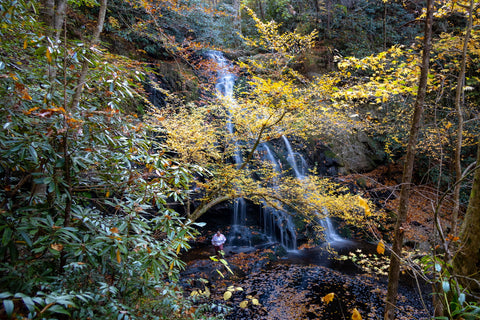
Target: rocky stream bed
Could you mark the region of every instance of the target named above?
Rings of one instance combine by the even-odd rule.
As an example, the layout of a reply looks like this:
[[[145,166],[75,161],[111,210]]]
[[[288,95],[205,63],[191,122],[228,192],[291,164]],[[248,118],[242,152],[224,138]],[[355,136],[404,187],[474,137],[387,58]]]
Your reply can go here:
[[[352,319],[352,313],[355,308],[363,319],[383,319],[384,299],[388,282],[385,276],[362,271],[352,260],[339,260],[334,257],[359,250],[371,250],[372,245],[347,241],[333,246],[336,254],[323,247],[316,247],[279,254],[280,250],[273,244],[259,248],[225,248],[226,253],[225,258],[233,274],[228,271],[221,262],[210,260],[211,250],[205,243],[194,249],[184,258],[188,265],[182,277],[190,280],[185,283],[186,293],[197,290],[204,291],[208,288],[209,295],[202,300],[217,305],[218,311],[226,307],[231,309],[224,319],[231,320],[252,319],[265,320]],[[418,281],[407,272],[402,277],[399,290],[397,319],[431,319],[427,310],[431,310],[429,286]],[[232,295],[228,300],[224,300],[224,293],[230,289]],[[333,299],[329,301],[323,297],[333,292]],[[209,282],[199,281],[201,277]],[[220,277],[219,271],[226,277]]]

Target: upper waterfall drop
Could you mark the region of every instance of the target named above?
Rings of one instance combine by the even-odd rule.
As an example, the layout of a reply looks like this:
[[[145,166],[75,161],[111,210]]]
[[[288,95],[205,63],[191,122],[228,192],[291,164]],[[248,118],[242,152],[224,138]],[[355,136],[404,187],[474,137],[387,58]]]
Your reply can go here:
[[[296,233],[294,225],[290,216],[285,212],[264,206],[262,211],[263,217],[263,228],[267,238],[271,241],[277,241],[289,250],[296,250],[297,246]],[[219,67],[217,74],[217,80],[215,85],[217,96],[231,100],[229,104],[230,110],[236,107],[234,96],[234,88],[236,76],[230,71],[231,67],[230,63],[221,52],[212,51],[207,54]],[[247,246],[252,244],[252,231],[245,225],[246,219],[247,204],[244,198],[237,198],[234,203],[233,212],[233,219],[229,244],[236,246]],[[258,147],[264,155],[264,160],[271,163],[275,170],[280,170],[280,162],[265,142]],[[237,147],[233,157],[234,162],[238,167],[244,162],[240,151],[240,147],[237,141],[233,141]],[[233,135],[235,129],[232,121],[228,118],[227,127],[229,133]]]

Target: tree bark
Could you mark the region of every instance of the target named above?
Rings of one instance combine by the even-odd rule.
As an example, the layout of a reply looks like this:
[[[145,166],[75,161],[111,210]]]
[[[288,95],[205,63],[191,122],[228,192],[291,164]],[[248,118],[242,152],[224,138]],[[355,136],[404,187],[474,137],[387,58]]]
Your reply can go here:
[[[40,0],[40,6],[41,18],[45,23],[48,27],[47,29],[48,31],[47,36],[54,38],[54,43],[57,44],[60,39],[66,14],[67,4],[67,0]]]
[[[40,3],[40,19],[49,27],[47,28],[51,33],[51,29],[52,31],[54,27],[55,4],[55,0],[42,0]]]
[[[75,108],[79,104],[81,96],[84,86],[87,74],[88,74],[88,66],[89,64],[88,59],[84,58],[82,64],[82,68],[76,89],[72,101],[71,105]],[[94,33],[90,42],[90,46],[95,46],[99,42],[99,38],[102,31],[105,19],[106,12],[107,6],[107,0],[102,0],[101,3],[98,18],[97,25],[95,29]]]
[[[404,166],[401,189],[393,242],[390,262],[388,284],[385,309],[384,320],[393,320],[395,317],[395,308],[398,289],[401,253],[403,244],[404,234],[404,224],[407,217],[409,197],[410,194],[417,140],[421,124],[421,120],[426,93],[429,69],[433,15],[433,0],[427,0],[427,12],[425,21],[424,38],[421,69],[418,91],[414,107],[414,111],[407,148],[406,160]]]
[[[54,36],[55,42],[55,44],[58,44],[61,35],[66,14],[67,5],[67,1],[65,0],[59,0],[54,4],[56,5],[55,9],[55,13],[53,23],[53,29],[55,37]]]
[[[204,204],[198,208],[190,215],[188,217],[191,221],[195,221],[210,209],[214,207],[216,205],[221,203],[232,199],[232,197],[228,195],[222,195]]]
[[[241,20],[241,0],[234,0],[233,3],[235,14],[233,18],[233,22],[234,30],[240,35],[242,35]],[[237,46],[240,44],[236,43],[235,42],[235,46]]]
[[[480,291],[480,286],[478,281],[480,281],[480,276],[479,272],[480,268],[480,139],[479,137],[476,164],[476,169],[474,175],[474,179],[470,195],[469,202],[460,235],[461,242],[461,246],[460,250],[455,257],[453,263],[455,273],[461,276],[457,279],[463,287],[478,295]]]
[[[453,236],[457,234],[458,219],[460,210],[460,197],[462,174],[461,157],[461,153],[463,141],[463,128],[464,124],[463,109],[463,104],[462,102],[464,85],[465,81],[466,63],[468,52],[468,45],[472,29],[473,21],[473,14],[474,0],[471,0],[468,12],[469,16],[464,40],[460,70],[457,81],[457,85],[455,99],[455,106],[458,122],[457,133],[457,137],[454,157],[455,161],[456,184],[454,190],[454,206],[451,224]]]

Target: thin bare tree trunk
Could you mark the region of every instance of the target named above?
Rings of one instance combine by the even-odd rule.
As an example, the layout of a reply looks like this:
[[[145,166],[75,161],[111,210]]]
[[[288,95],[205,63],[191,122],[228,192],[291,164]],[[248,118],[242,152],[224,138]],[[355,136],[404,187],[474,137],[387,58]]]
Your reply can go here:
[[[69,123],[67,117],[68,111],[65,115],[64,127],[65,131],[62,145],[64,161],[65,163],[63,172],[68,194],[65,207],[64,218],[64,226],[67,227],[70,225],[71,219],[72,202],[71,197],[72,188],[71,163],[71,157],[69,147],[70,136],[69,135]],[[83,91],[83,87],[88,71],[88,61],[85,57],[82,64],[82,70],[71,105],[71,107],[76,108],[80,100],[81,95]],[[98,42],[101,31],[102,31],[106,12],[107,0],[102,0],[97,25],[91,41],[91,45],[94,45]],[[64,107],[67,111],[67,101],[66,86],[67,88],[65,69],[66,71],[66,56],[63,60],[64,62]],[[60,260],[60,272],[62,272],[68,258],[62,253]],[[66,24],[64,30],[65,46],[66,44]],[[66,53],[66,47],[64,51]]]
[[[88,59],[85,58],[82,63],[82,68],[74,96],[71,103],[72,107],[78,106],[84,86],[87,74],[88,74],[88,63],[89,65]],[[107,0],[102,0],[101,3],[98,18],[97,25],[95,29],[94,33],[90,42],[90,46],[95,46],[99,42],[99,38],[102,31],[105,19],[106,12],[107,6]]]
[[[404,166],[397,218],[394,234],[394,240],[391,253],[389,273],[384,320],[392,320],[395,318],[395,310],[399,279],[401,254],[404,236],[404,226],[407,216],[409,198],[410,194],[417,140],[420,129],[426,92],[429,69],[433,15],[433,0],[427,0],[427,13],[425,23],[424,39],[420,79],[414,110],[407,149],[406,159]]]
[[[59,41],[62,33],[63,27],[62,29],[65,20],[67,5],[67,1],[65,0],[58,0],[56,3],[55,13],[54,18],[53,25],[55,37],[54,36],[55,42],[57,45]]]
[[[47,28],[47,37],[54,40],[53,41],[54,46],[59,45],[60,38],[62,31],[67,9],[67,4],[66,0],[45,0],[41,2],[41,8],[42,18],[48,27]],[[56,68],[49,67],[47,73],[49,79],[52,84],[57,75],[57,71]]]
[[[456,145],[455,150],[455,162],[456,184],[454,190],[454,209],[453,209],[451,225],[453,235],[457,234],[458,219],[460,210],[460,199],[461,183],[459,183],[462,178],[461,153],[463,141],[463,130],[464,122],[462,97],[463,99],[463,90],[465,82],[466,63],[468,51],[468,45],[471,34],[473,22],[473,14],[474,0],[470,0],[469,15],[467,27],[465,33],[460,70],[457,81],[457,85],[455,99],[455,107],[458,121]]]
[[[387,47],[387,10],[387,1],[384,2],[384,6],[383,29],[383,50],[386,51]]]
[[[53,0],[45,0],[41,2],[41,13],[40,17],[45,23],[48,27],[49,28],[46,29],[50,31],[54,29],[54,25],[55,5],[55,1]]]
[[[233,23],[234,27],[234,30],[240,35],[242,34],[241,25],[241,0],[234,0],[233,3],[235,14]],[[235,45],[238,45],[236,42]]]
[[[48,26],[47,31],[47,36],[54,38],[54,43],[57,44],[60,39],[62,33],[64,20],[65,20],[67,5],[67,0],[43,0],[40,2],[41,12],[41,18],[45,23]]]

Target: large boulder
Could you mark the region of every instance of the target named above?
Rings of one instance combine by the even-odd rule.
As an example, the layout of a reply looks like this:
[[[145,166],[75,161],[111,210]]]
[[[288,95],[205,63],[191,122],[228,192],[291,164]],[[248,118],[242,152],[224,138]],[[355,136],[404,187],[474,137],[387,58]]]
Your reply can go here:
[[[365,133],[360,131],[355,133],[336,137],[339,140],[330,144],[330,148],[340,161],[342,166],[338,169],[340,174],[345,174],[371,171],[380,164],[384,163],[386,155],[382,148],[370,137]]]

